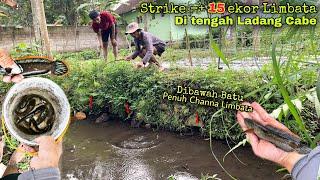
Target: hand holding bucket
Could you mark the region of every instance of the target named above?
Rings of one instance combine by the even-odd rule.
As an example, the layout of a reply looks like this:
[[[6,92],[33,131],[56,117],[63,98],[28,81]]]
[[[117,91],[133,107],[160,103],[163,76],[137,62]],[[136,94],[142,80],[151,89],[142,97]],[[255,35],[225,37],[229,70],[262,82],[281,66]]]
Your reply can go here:
[[[52,136],[57,141],[62,138],[68,127],[70,118],[70,106],[67,97],[61,88],[51,80],[37,77],[33,77],[31,78],[27,78],[16,84],[10,89],[5,98],[2,109],[2,116],[3,126],[7,128],[10,134],[15,137],[19,141],[30,146],[36,146],[39,144],[34,140],[41,136]]]

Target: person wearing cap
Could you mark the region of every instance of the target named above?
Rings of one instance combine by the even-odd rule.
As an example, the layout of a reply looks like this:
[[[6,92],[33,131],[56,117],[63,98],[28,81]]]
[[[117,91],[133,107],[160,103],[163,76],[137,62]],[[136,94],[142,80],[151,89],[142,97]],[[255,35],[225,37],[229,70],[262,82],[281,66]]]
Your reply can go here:
[[[157,65],[160,69],[162,72],[163,68],[157,60],[156,61],[155,55],[157,55],[161,56],[162,54],[165,50],[165,46],[166,46],[165,42],[159,39],[159,38],[148,32],[143,31],[136,22],[133,22],[128,25],[126,29],[126,35],[129,34],[134,38],[135,48],[136,46],[135,52],[131,55],[126,57],[126,60],[132,60],[139,56],[141,59],[142,57],[142,62],[138,64],[138,67],[146,67],[147,63],[153,63]]]
[[[108,44],[109,38],[110,36],[112,47],[113,45],[113,53],[116,60],[117,58],[118,50],[116,36],[117,38],[117,26],[115,17],[109,12],[107,11],[102,11],[101,13],[95,10],[94,10],[89,13],[89,16],[92,20],[92,28],[95,33],[97,33],[100,48],[102,48],[104,52],[104,56],[107,61],[108,51]]]

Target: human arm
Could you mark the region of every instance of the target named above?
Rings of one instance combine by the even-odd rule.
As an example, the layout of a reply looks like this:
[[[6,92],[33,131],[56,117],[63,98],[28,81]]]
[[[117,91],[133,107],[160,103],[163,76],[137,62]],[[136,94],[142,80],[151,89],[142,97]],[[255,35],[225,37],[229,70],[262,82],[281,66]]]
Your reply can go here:
[[[16,150],[13,153],[10,158],[6,168],[3,174],[3,176],[8,176],[10,175],[19,173],[18,163],[22,161],[25,157],[25,152],[35,152],[34,149],[26,145],[22,144],[20,144]]]
[[[116,26],[114,22],[111,27],[112,28],[111,41],[112,46],[115,46],[113,47],[117,46],[116,33]]]
[[[126,57],[126,60],[133,60],[139,55],[141,50],[140,47],[140,42],[139,44],[138,40],[134,39],[135,47],[135,51],[130,55]]]
[[[32,170],[28,171],[18,176],[18,180],[27,180],[25,179],[32,180],[60,180],[61,178],[60,170],[57,168],[42,168],[44,169]]]
[[[152,39],[151,35],[147,34],[144,34],[143,39],[145,45],[146,51],[146,53],[143,59],[142,60],[143,64],[146,65],[149,61],[153,55],[153,46]]]
[[[57,143],[55,141],[52,137],[48,136],[43,136],[36,139],[35,140],[39,145],[39,150],[37,154],[31,159],[30,166],[32,170],[24,173],[19,176],[19,179],[34,179],[53,180],[60,179],[60,172],[58,168],[60,157],[62,153],[62,144],[61,142]]]
[[[116,26],[114,22],[111,26],[112,30],[111,39],[114,40],[116,39]]]
[[[98,31],[97,34],[98,41],[99,43],[99,47],[102,48],[103,48],[103,44],[101,31]]]
[[[319,146],[313,150],[307,155],[300,159],[294,166],[291,173],[293,178],[293,179],[298,180],[311,179],[315,179],[320,178],[320,146]]]

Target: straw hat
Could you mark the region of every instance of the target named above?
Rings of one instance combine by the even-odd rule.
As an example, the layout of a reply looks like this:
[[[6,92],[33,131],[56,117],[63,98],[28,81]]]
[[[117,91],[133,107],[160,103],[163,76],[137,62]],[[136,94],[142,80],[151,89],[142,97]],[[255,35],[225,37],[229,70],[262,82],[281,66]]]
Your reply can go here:
[[[141,30],[141,28],[139,28],[139,24],[137,22],[133,22],[129,24],[126,28],[126,34],[125,32],[126,35],[129,34],[133,33],[138,30]]]

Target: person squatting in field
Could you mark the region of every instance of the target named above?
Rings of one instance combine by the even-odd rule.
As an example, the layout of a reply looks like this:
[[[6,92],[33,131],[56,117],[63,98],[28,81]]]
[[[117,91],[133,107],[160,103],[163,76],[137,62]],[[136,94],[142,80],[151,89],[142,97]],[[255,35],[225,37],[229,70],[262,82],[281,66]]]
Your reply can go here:
[[[134,38],[135,48],[135,52],[131,55],[126,57],[126,60],[132,60],[139,56],[143,60],[137,66],[138,68],[142,67],[146,67],[149,63],[153,63],[159,67],[162,72],[164,69],[156,59],[155,55],[161,56],[165,51],[166,43],[157,37],[152,34],[148,32],[143,31],[136,22],[133,22],[128,25],[126,29],[126,35],[129,34]]]

